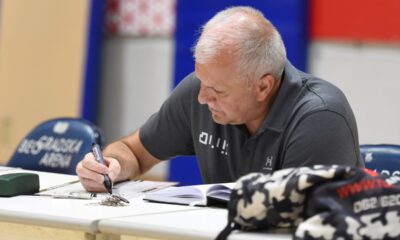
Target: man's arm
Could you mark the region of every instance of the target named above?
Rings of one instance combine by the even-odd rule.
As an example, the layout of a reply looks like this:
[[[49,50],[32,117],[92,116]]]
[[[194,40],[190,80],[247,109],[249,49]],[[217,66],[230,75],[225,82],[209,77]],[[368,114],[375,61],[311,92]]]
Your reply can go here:
[[[104,179],[103,175],[108,174],[112,182],[118,182],[141,175],[150,169],[151,167],[160,162],[160,160],[152,156],[144,147],[139,137],[139,131],[137,131],[130,135],[110,144],[104,149],[103,153],[107,166],[100,164],[95,161],[93,154],[89,153],[85,157],[77,166],[76,171],[80,179],[83,186],[89,191],[105,191],[103,183]]]
[[[168,159],[174,156],[181,155],[190,155],[194,154],[193,142],[192,140],[190,115],[192,104],[197,104],[197,94],[199,86],[199,82],[193,73],[183,79],[163,104],[158,112],[152,115],[140,129],[140,130],[109,145],[103,151],[104,158],[107,166],[97,163],[94,158],[93,154],[89,153],[85,157],[77,166],[76,171],[81,180],[82,185],[89,191],[105,191],[103,184],[104,179],[103,174],[109,174],[110,179],[114,182],[122,181],[131,178],[136,177],[144,173],[161,160],[158,159]]]

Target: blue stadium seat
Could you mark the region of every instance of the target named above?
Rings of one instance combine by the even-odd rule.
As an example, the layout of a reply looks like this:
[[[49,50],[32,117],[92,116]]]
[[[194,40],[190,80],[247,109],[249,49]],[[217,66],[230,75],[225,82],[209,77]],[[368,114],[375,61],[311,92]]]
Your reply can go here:
[[[76,118],[56,118],[44,122],[35,127],[20,143],[6,166],[15,167],[19,167],[24,169],[69,174],[76,174],[75,169],[78,162],[83,158],[85,154],[89,152],[93,143],[97,143],[101,146],[103,142],[102,134],[99,128],[87,120]]]
[[[360,151],[365,164],[366,168],[370,169],[382,174],[397,176],[400,176],[400,145],[379,144],[375,145],[360,145]]]

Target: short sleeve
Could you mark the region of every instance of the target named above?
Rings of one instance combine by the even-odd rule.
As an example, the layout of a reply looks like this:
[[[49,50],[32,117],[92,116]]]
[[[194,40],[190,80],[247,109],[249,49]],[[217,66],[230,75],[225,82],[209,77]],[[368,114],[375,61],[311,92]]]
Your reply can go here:
[[[321,164],[331,165],[332,164],[340,165],[359,166],[363,165],[360,160],[359,147],[357,136],[348,125],[344,117],[337,113],[326,110],[312,113],[303,119],[296,127],[289,138],[289,142],[285,150],[284,157],[282,161],[282,168],[286,168],[304,166],[309,166]]]
[[[192,155],[194,154],[191,130],[190,111],[192,105],[197,96],[195,96],[196,80],[193,74],[191,74],[183,80],[181,82],[173,91],[161,107],[159,111],[152,115],[140,129],[140,139],[147,151],[157,158],[163,160],[180,155]]]

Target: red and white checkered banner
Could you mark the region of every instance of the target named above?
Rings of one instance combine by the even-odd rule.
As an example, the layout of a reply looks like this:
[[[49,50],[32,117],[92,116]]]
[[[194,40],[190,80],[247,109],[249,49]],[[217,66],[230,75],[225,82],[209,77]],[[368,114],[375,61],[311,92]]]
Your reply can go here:
[[[105,24],[105,29],[106,33],[113,35],[142,36],[171,36],[175,30],[176,0],[107,0],[107,4]]]

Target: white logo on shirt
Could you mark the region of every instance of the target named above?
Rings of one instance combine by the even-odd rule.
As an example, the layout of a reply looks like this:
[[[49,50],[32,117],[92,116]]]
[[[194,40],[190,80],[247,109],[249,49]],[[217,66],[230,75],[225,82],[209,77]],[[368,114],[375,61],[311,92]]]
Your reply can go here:
[[[220,154],[224,155],[228,155],[228,150],[227,152],[228,145],[227,141],[224,139],[218,137],[217,139],[213,141],[213,135],[203,131],[199,134],[199,142],[204,145],[209,146],[213,149],[215,148],[218,150],[220,150]]]
[[[271,155],[267,155],[265,165],[264,163],[263,170],[272,170],[272,162],[274,157]]]

